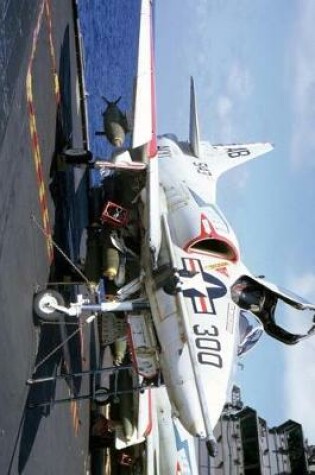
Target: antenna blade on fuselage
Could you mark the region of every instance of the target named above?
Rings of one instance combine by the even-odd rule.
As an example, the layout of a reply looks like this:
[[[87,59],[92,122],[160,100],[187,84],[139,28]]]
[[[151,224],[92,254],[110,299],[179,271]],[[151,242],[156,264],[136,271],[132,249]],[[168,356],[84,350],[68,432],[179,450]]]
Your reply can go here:
[[[191,77],[190,92],[190,115],[189,140],[192,153],[197,157],[200,157],[200,142],[199,123],[198,119],[196,101],[194,83],[193,77]]]

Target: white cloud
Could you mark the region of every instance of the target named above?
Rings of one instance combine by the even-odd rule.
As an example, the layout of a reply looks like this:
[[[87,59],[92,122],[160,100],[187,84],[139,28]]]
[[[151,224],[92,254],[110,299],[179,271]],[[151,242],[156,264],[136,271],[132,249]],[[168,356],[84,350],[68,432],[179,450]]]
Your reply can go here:
[[[293,36],[291,46],[293,52],[294,70],[293,82],[294,86],[293,96],[294,118],[293,131],[291,149],[291,162],[295,170],[301,166],[314,167],[315,137],[314,131],[315,125],[315,65],[314,61],[315,53],[315,32],[313,22],[315,15],[315,2],[312,0],[305,0],[300,3],[299,14],[297,18],[296,29]]]
[[[216,104],[217,128],[218,133],[217,140],[227,143],[231,141],[233,134],[232,114],[233,110],[233,103],[229,96],[222,95],[217,98]]]
[[[236,61],[232,64],[227,81],[227,88],[229,92],[232,96],[236,96],[239,98],[244,98],[248,97],[252,94],[254,87],[252,78],[249,69],[243,64],[239,61]]]
[[[293,289],[294,288],[298,294],[300,294],[306,298],[313,298],[314,301],[315,293],[315,275],[310,272],[304,274],[294,278],[289,279]]]
[[[247,100],[252,93],[254,86],[249,69],[239,58],[235,58],[225,70],[223,85],[221,92],[216,103],[216,113],[219,123],[220,139],[226,142],[236,142],[238,135],[238,125],[240,121],[245,101]]]
[[[285,350],[285,364],[286,368],[284,381],[287,417],[302,423],[304,431],[304,435],[309,438],[310,443],[315,443],[315,420],[313,416],[314,408],[315,378],[314,364],[315,360],[315,337],[313,337],[301,342],[295,346]],[[307,273],[306,274],[290,279],[289,286],[296,293],[311,301],[315,301],[315,274]],[[301,312],[294,310],[287,313],[287,324],[292,331],[303,332],[309,329],[311,322],[311,314],[305,315]]]
[[[231,99],[227,96],[220,96],[217,101],[217,112],[219,119],[224,120],[228,119],[230,117],[233,106]]]
[[[288,417],[301,423],[303,426],[305,436],[309,438],[310,442],[314,444],[315,438],[315,421],[313,416],[314,410],[315,373],[314,370],[315,348],[315,341],[310,339],[302,343],[295,347],[288,349],[286,360],[286,365],[285,388],[287,413]]]

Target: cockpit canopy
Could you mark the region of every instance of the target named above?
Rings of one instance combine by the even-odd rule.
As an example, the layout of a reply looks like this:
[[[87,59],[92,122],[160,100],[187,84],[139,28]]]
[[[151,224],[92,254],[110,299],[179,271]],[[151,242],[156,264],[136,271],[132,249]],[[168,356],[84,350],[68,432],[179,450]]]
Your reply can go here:
[[[240,341],[238,347],[238,356],[242,356],[253,348],[258,342],[264,332],[263,326],[261,322],[250,312],[245,310],[241,310],[239,320],[239,335]]]

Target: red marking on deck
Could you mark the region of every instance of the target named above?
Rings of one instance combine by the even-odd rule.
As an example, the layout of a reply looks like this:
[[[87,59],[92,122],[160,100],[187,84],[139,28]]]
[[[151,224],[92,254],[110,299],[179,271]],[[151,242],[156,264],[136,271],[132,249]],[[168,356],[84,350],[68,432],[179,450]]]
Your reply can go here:
[[[32,48],[26,76],[26,94],[29,117],[29,124],[33,159],[35,168],[38,191],[39,204],[42,220],[44,233],[46,238],[46,246],[49,264],[51,264],[54,258],[54,253],[49,215],[43,166],[37,126],[36,110],[33,99],[33,89],[32,80],[33,64],[37,48],[39,35],[43,22],[43,17],[47,21],[48,33],[49,52],[52,64],[53,84],[54,93],[57,106],[60,104],[60,92],[59,81],[56,66],[56,56],[53,42],[50,0],[42,0],[35,28],[33,34]],[[70,412],[75,436],[77,436],[81,422],[79,416],[79,407],[77,401],[73,400],[70,404]],[[83,333],[81,329],[81,338],[80,342],[82,346],[81,352],[84,344],[83,339]],[[69,388],[69,396],[71,392]]]

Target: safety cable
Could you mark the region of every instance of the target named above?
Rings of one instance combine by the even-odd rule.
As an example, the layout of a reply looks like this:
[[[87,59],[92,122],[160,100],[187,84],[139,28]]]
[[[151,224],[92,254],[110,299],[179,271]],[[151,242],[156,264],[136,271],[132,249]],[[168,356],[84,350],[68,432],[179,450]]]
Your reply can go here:
[[[82,330],[82,327],[91,322],[97,316],[93,314],[87,318],[85,322],[81,322],[79,323],[79,327],[73,332],[64,340],[51,351],[34,367],[33,374],[37,371],[39,367],[40,367],[52,356],[60,349],[72,338],[78,333]]]
[[[51,236],[50,234],[45,231],[45,230],[38,221],[33,213],[31,213],[31,218],[37,227],[43,234],[53,245],[64,258],[75,270],[82,278],[86,284],[89,291],[92,287],[92,284],[79,268],[77,267],[65,253],[58,245]]]

